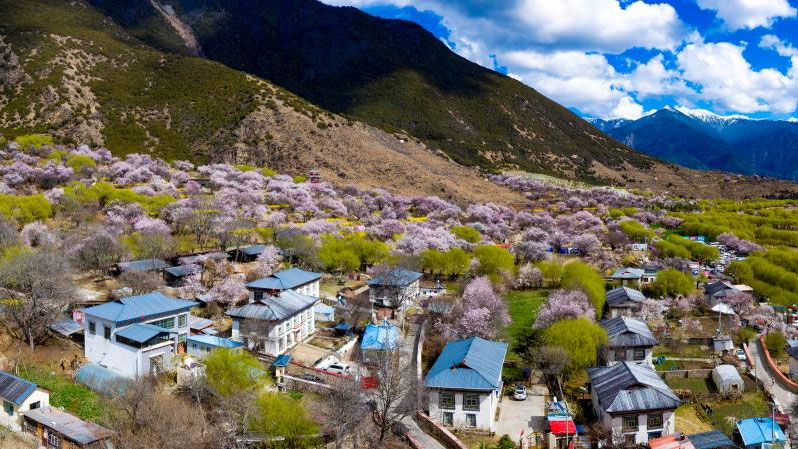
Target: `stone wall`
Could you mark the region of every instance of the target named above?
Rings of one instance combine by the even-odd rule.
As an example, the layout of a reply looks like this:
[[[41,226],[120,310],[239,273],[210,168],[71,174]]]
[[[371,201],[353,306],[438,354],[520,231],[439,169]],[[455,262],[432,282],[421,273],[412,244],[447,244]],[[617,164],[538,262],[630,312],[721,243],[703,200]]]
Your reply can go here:
[[[419,427],[426,433],[433,437],[448,449],[468,449],[466,445],[463,443],[447,429],[440,426],[436,423],[428,416],[420,411],[418,411],[416,417]]]

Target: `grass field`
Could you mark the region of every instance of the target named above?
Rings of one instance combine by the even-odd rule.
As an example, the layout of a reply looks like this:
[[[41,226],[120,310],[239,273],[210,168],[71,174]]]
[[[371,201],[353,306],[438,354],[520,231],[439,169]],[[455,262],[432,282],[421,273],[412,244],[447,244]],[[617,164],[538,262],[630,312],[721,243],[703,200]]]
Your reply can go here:
[[[509,339],[514,341],[522,335],[524,330],[531,327],[537,314],[538,310],[548,293],[546,290],[526,290],[524,291],[511,291],[506,294],[505,298],[508,304],[509,313],[512,321],[506,330]]]
[[[48,371],[40,367],[32,365],[20,366],[19,376],[49,390],[50,390],[50,405],[63,408],[67,411],[87,420],[94,420],[103,415],[105,408],[104,401],[98,395],[87,388],[77,384],[68,378]]]
[[[767,400],[761,392],[757,391],[743,393],[743,397],[739,400],[731,402],[708,403],[708,405],[714,410],[710,418],[710,424],[715,428],[729,432],[731,428],[727,418],[732,417],[738,419],[748,418],[760,416],[766,416],[770,413],[770,409]]]
[[[675,390],[689,390],[696,394],[703,393],[709,393],[714,391],[714,387],[712,386],[712,382],[710,378],[700,379],[702,378],[669,378],[665,380],[668,386]]]
[[[694,407],[694,404],[683,404],[677,408],[676,415],[675,430],[687,434],[699,433],[712,430],[711,426],[700,418],[698,416]]]

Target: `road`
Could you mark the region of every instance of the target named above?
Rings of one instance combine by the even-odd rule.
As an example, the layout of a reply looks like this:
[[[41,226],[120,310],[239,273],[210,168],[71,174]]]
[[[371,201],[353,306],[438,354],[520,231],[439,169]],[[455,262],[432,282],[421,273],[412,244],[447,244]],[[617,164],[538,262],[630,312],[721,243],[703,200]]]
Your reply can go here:
[[[770,393],[779,408],[783,411],[787,411],[792,403],[796,399],[796,395],[785,388],[774,377],[766,367],[766,362],[763,355],[760,350],[756,339],[749,341],[749,350],[756,366],[754,370],[755,375],[765,386]]]

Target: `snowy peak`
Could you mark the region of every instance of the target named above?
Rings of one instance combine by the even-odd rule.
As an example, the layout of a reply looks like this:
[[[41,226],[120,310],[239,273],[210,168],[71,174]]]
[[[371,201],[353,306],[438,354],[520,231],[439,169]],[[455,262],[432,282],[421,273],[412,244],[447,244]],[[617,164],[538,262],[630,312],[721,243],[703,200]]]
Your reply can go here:
[[[679,112],[693,119],[697,120],[718,130],[721,130],[731,124],[741,120],[753,120],[746,116],[737,114],[727,115],[720,115],[704,109],[693,109],[682,106],[673,107],[667,106],[664,109]]]

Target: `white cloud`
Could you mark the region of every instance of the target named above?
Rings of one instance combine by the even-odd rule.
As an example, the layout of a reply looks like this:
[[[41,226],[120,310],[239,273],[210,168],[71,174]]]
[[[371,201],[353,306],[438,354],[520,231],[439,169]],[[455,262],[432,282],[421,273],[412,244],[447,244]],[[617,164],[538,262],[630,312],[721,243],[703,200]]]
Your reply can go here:
[[[795,64],[787,75],[769,67],[758,71],[754,70],[742,54],[745,47],[724,42],[720,43],[689,44],[677,55],[677,64],[683,78],[700,86],[697,97],[703,100],[710,101],[723,110],[747,113],[763,111],[779,113],[790,113],[796,109],[798,89],[794,72]]]
[[[777,18],[794,17],[798,11],[789,5],[788,0],[698,0],[698,5],[703,9],[714,10],[719,18],[723,20],[729,29],[734,30],[745,28],[752,29],[760,26],[769,28]]]
[[[646,63],[637,65],[633,71],[624,77],[620,83],[626,91],[635,92],[638,99],[652,98],[657,96],[666,95],[688,95],[693,93],[693,90],[688,87],[679,72],[666,68],[664,64],[664,56],[660,54],[655,56]]]
[[[790,44],[783,41],[773,34],[767,34],[762,36],[759,45],[762,48],[775,50],[781,56],[789,57],[798,56],[798,50]]]

